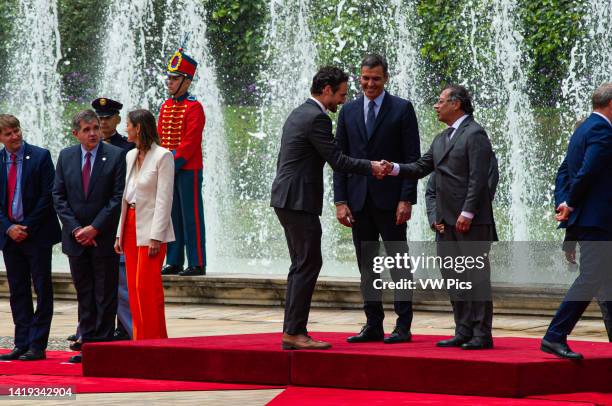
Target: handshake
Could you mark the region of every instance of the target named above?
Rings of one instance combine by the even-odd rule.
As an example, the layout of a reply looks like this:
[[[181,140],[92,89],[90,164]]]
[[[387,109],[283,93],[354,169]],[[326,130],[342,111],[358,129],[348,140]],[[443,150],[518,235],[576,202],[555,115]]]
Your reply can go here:
[[[371,161],[371,167],[373,176],[380,180],[391,173],[394,167],[393,163],[383,160],[379,161]]]

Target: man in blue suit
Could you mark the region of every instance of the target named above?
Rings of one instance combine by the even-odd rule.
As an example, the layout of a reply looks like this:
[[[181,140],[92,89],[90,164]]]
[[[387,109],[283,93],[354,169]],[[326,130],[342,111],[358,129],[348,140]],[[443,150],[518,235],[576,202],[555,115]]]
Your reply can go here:
[[[383,322],[384,316],[381,291],[373,288],[374,279],[381,277],[372,271],[372,260],[378,251],[379,235],[385,243],[385,249],[389,257],[408,252],[406,233],[406,222],[410,219],[412,206],[417,200],[417,181],[390,177],[378,180],[371,176],[349,174],[336,171],[334,175],[334,196],[338,222],[351,228],[360,272],[366,324],[360,333],[347,339],[349,343],[380,341],[390,344],[411,341],[412,306],[411,297],[400,291],[395,291],[394,309],[397,315],[396,327],[388,338],[384,338]],[[363,91],[362,96],[344,106],[339,114],[336,137],[336,142],[345,154],[351,157],[372,160],[388,160],[408,163],[416,161],[420,156],[420,142],[416,115],[411,102],[392,95],[384,89],[389,77],[387,60],[380,55],[372,54],[364,57],[361,63],[360,85]],[[412,278],[409,272],[392,269],[391,274],[394,280]]]
[[[52,246],[61,240],[59,223],[53,208],[51,195],[54,178],[54,168],[49,151],[23,142],[19,120],[15,116],[3,114],[0,117],[0,141],[5,147],[0,153],[1,166],[0,171],[0,248],[3,252],[10,292],[10,304],[15,327],[14,348],[10,353],[0,356],[0,360],[17,360],[29,361],[45,359],[53,312],[53,296],[51,272]],[[37,296],[36,310],[34,311],[31,292],[32,282]]]
[[[80,350],[82,343],[86,342],[112,340],[114,331],[117,303],[119,256],[114,252],[114,244],[119,220],[121,204],[125,181],[126,164],[123,149],[101,142],[100,123],[96,113],[89,109],[76,114],[72,123],[72,132],[80,144],[63,149],[58,157],[57,168],[53,191],[54,206],[62,223],[62,252],[68,256],[71,274],[77,294],[79,321],[80,339],[69,346],[74,350]],[[81,355],[71,357],[71,362],[81,362]]]
[[[568,291],[555,316],[551,322],[541,344],[542,351],[564,358],[575,359],[583,359],[582,355],[571,350],[567,344],[566,339],[595,295],[599,297],[608,311],[612,310],[612,273],[609,266],[612,261],[612,251],[610,247],[612,234],[612,83],[606,83],[594,91],[592,98],[593,112],[581,126],[576,129],[570,140],[566,156],[558,171],[555,192],[557,220],[575,236],[581,249],[580,273]]]

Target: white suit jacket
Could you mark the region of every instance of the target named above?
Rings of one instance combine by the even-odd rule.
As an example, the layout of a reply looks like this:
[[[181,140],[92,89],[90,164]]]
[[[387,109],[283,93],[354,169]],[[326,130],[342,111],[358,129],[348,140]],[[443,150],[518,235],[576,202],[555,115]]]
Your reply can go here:
[[[136,186],[136,237],[138,246],[148,246],[152,238],[163,242],[171,242],[175,240],[171,216],[174,180],[174,157],[170,151],[154,143],[146,154],[140,170]],[[126,199],[127,183],[133,171],[136,171],[137,149],[131,149],[126,156],[126,187],[123,195],[121,213],[117,234],[121,246],[123,246],[122,237],[126,215],[129,208]]]

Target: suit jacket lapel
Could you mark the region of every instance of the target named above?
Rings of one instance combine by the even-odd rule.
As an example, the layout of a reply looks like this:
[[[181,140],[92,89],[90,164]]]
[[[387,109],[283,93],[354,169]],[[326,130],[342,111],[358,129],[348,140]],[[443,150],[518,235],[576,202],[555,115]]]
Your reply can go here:
[[[99,175],[103,168],[107,158],[103,142],[100,142],[91,174],[87,196],[91,196],[92,189],[96,179]]]
[[[20,183],[22,194],[22,199],[23,197],[24,185],[26,184],[26,180],[29,176],[30,172],[30,152],[31,154],[30,148],[28,144],[24,142],[24,152],[22,162],[22,172],[21,176]]]
[[[389,98],[390,96],[388,91],[385,91],[385,95],[383,99],[382,103],[375,121],[373,132],[370,141],[375,138],[377,130],[381,123],[384,119],[384,116],[389,112],[390,108],[389,106],[390,104]],[[362,109],[362,115],[363,113],[363,107]]]
[[[5,147],[0,152],[1,155],[0,160],[2,167],[0,171],[0,205],[5,206],[7,202],[7,171],[6,158]]]
[[[465,129],[471,120],[471,116],[468,116],[460,125],[455,131],[455,132],[447,146],[446,149],[437,161],[437,164],[441,162],[454,146],[460,137],[464,133]]]

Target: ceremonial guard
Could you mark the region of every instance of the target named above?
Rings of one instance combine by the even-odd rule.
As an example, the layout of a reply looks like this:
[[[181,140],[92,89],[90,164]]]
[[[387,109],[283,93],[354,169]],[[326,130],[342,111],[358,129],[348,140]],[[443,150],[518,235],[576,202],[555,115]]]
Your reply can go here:
[[[197,62],[183,52],[181,47],[170,59],[167,69],[167,86],[170,97],[161,106],[158,122],[158,131],[161,141],[161,146],[173,152],[175,161],[175,173],[172,218],[176,241],[168,244],[166,265],[162,270],[162,275],[178,274],[182,276],[204,275],[206,263],[204,217],[202,195],[203,170],[202,138],[205,121],[204,111],[201,103],[193,96],[189,94],[188,90],[196,71]],[[188,267],[183,269],[186,250]]]

